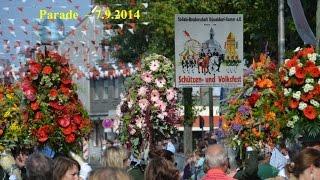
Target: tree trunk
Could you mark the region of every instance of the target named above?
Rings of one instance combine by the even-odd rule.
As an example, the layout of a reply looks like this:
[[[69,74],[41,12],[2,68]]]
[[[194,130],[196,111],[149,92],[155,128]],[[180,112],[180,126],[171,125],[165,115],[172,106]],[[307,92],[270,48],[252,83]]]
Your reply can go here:
[[[184,105],[184,154],[186,155],[191,153],[192,151],[192,133],[193,117],[193,112],[192,108],[193,104],[192,97],[192,88],[185,88],[183,89]]]

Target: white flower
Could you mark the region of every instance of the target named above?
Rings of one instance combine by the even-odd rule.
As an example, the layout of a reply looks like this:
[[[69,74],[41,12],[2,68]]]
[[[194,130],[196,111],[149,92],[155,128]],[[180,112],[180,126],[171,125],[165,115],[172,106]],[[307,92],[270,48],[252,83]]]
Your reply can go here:
[[[121,105],[119,104],[116,109],[116,112],[117,116],[121,118],[123,115],[123,113],[121,111]]]
[[[316,61],[317,55],[316,53],[311,53],[313,54],[309,54],[307,55],[309,60],[313,61],[314,63]]]
[[[308,92],[314,89],[314,87],[310,84],[305,84],[303,87],[304,92]]]
[[[295,122],[299,120],[299,117],[296,115],[292,117],[293,121]]]
[[[314,83],[314,79],[310,78],[307,78],[305,82],[308,83]]]
[[[284,96],[287,96],[285,97],[289,96],[290,92],[287,88],[284,88]]]
[[[289,76],[293,76],[296,72],[296,71],[295,67],[291,67],[289,71]]]
[[[298,66],[301,67],[304,65],[302,63],[298,63]]]
[[[293,128],[294,126],[294,122],[292,121],[288,121],[287,123],[287,127]]]
[[[157,60],[155,60],[151,62],[150,69],[152,71],[157,71],[160,66],[160,62]]]
[[[297,52],[302,49],[299,47],[297,47],[294,51],[295,52]]]
[[[162,120],[167,116],[167,112],[162,112],[156,116],[158,117],[158,118]]]
[[[319,105],[319,102],[315,101],[317,100],[311,99],[310,102],[313,106],[318,107],[319,107],[320,103]]]
[[[157,87],[161,88],[165,86],[164,85],[166,84],[166,82],[165,78],[160,77],[162,78],[157,78],[155,81]]]
[[[284,62],[286,63],[291,59],[285,59]]]
[[[284,78],[285,81],[288,81],[289,79],[288,75],[287,77],[286,75]]]
[[[303,102],[300,102],[299,105],[298,109],[302,111],[303,110],[307,107],[307,104]]]
[[[128,103],[129,110],[130,109],[131,109],[134,103],[131,99]]]
[[[293,97],[294,98],[298,100],[300,100],[301,92],[299,91],[296,92],[292,94],[294,95],[292,95]]]
[[[317,83],[320,84],[320,78]]]

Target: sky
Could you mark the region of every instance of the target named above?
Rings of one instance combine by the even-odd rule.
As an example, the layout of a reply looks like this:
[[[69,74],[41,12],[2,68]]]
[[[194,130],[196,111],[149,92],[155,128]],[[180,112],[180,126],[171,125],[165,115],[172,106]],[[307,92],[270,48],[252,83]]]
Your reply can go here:
[[[81,18],[83,18],[90,12],[92,7],[91,0],[0,0],[0,59],[8,59],[15,64],[19,60],[18,53],[24,50],[28,45],[27,41],[30,41],[31,46],[41,39],[37,31],[39,22],[44,21],[39,19],[40,10],[45,10],[49,12],[67,12],[71,10],[78,13]],[[77,20],[63,20],[65,27],[65,32],[68,33],[68,31],[79,23],[79,19]]]

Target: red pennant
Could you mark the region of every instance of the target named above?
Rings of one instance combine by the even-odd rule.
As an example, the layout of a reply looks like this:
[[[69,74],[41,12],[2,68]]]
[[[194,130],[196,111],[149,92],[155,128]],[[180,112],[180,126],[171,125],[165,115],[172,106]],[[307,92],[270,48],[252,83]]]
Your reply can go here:
[[[29,24],[29,20],[27,19],[22,19],[24,23],[28,25]]]
[[[78,11],[80,7],[79,5],[75,5],[77,6],[74,6]]]
[[[23,7],[17,7],[17,9],[21,12],[23,12]]]

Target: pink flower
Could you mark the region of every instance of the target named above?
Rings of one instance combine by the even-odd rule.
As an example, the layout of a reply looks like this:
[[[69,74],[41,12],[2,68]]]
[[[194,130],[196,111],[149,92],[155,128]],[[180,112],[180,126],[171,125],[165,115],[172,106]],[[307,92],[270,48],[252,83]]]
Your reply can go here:
[[[157,71],[160,66],[160,64],[158,60],[155,60],[151,62],[150,69],[152,71]]]
[[[147,90],[147,87],[143,86],[141,87],[140,87],[138,91],[138,95],[143,96],[145,96],[147,92],[148,88]]]
[[[165,78],[161,77],[162,78],[157,78],[155,81],[157,87],[161,88],[164,87],[165,83],[166,85],[166,81]]]
[[[140,110],[146,110],[147,106],[148,108],[149,102],[147,99],[140,99],[138,103],[140,108],[142,109]]]
[[[167,104],[161,100],[158,100],[156,103],[156,107],[160,107],[159,108],[163,113],[166,109]]]
[[[142,77],[142,80],[148,83],[150,83],[152,81],[153,77],[151,73],[151,72],[148,71],[143,73],[141,79]]]
[[[129,125],[129,131],[130,135],[134,135],[136,132],[136,130],[134,129],[135,128]]]
[[[169,114],[166,112],[162,112],[156,116],[158,117],[158,118],[162,120]]]
[[[136,119],[135,120],[136,126],[141,129],[141,128],[145,126],[144,122],[144,118],[140,117]]]
[[[152,90],[151,95],[151,101],[156,102],[159,100],[159,96],[160,96],[159,92],[156,90]]]
[[[169,88],[171,89],[168,89],[166,93],[167,93],[166,97],[168,101],[170,101],[176,98],[177,93],[176,92],[173,88]]]

